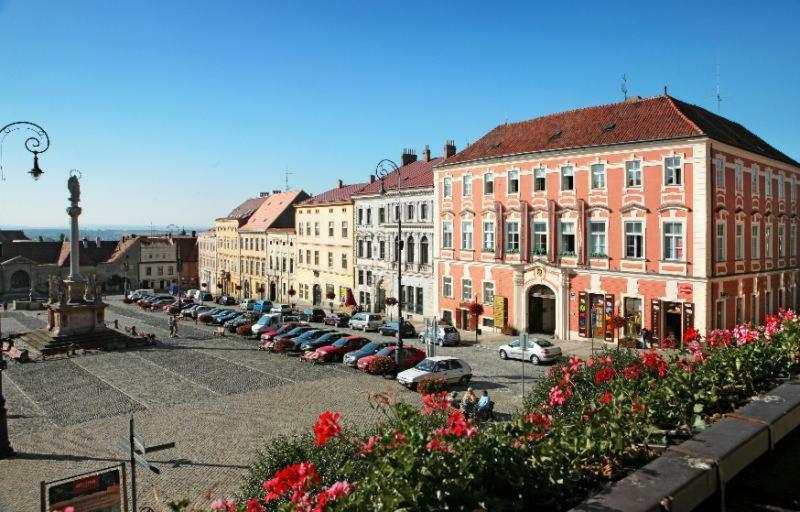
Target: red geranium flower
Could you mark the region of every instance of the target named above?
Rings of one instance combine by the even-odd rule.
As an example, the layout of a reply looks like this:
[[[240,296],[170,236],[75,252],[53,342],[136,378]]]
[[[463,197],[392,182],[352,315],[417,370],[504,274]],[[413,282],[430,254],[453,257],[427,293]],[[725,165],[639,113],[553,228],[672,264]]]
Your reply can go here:
[[[431,393],[423,396],[422,400],[424,407],[422,414],[430,414],[439,411],[447,411],[452,407],[448,399],[448,394],[446,390],[438,393]]]
[[[338,412],[331,413],[330,411],[326,411],[319,415],[317,422],[313,425],[313,430],[316,436],[316,446],[324,446],[328,440],[341,434],[343,428],[337,423],[340,416]]]
[[[264,499],[267,503],[281,498],[291,490],[293,494],[291,499],[292,503],[296,503],[305,496],[307,490],[318,482],[319,478],[314,465],[310,463],[305,462],[292,465],[276,472],[273,478],[264,483],[264,487],[267,492]]]
[[[600,398],[600,402],[604,404],[609,404],[613,400],[613,396],[611,392],[610,391],[606,391]]]
[[[612,379],[616,374],[614,368],[609,366],[597,371],[595,374],[595,382],[597,386],[603,383]]]

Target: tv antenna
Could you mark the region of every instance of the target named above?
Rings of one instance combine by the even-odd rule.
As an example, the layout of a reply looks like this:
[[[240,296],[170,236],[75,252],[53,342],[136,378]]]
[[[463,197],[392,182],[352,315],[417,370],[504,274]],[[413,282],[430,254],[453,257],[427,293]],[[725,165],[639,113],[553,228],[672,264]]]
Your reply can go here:
[[[289,192],[289,175],[293,175],[294,173],[288,171],[288,164],[285,168],[284,172],[285,178],[285,190]]]
[[[721,112],[721,106],[722,98],[720,92],[720,68],[718,63],[716,69],[716,93],[715,97],[717,104],[717,113],[720,114]]]
[[[624,99],[627,100],[627,95],[628,91],[627,84],[627,75],[623,73],[622,77],[621,90],[624,96]]]

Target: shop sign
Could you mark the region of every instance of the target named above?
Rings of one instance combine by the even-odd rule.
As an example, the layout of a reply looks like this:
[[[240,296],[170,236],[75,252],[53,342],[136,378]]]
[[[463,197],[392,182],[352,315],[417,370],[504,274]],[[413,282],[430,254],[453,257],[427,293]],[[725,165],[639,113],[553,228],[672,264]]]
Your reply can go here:
[[[72,507],[83,512],[121,512],[127,510],[124,471],[124,464],[74,476],[51,482],[41,482],[42,512],[50,512],[61,511],[68,507]]]
[[[507,318],[506,314],[507,310],[507,300],[504,296],[495,295],[493,302],[493,315],[494,325],[501,328],[506,327],[507,322]]]

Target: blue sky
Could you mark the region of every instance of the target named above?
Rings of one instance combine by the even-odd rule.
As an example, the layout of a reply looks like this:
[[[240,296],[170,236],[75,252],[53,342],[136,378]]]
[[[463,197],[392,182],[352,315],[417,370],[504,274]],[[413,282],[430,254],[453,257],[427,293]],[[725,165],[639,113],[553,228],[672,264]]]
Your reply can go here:
[[[723,115],[743,124],[795,159],[800,159],[800,40],[795,36],[800,13],[799,1],[741,2],[470,2],[137,1],[133,2],[0,0],[0,124],[27,119],[41,124],[51,135],[52,147],[41,159],[46,173],[37,184],[25,173],[32,165],[21,136],[8,136],[4,146],[5,181],[0,182],[0,225],[52,226],[66,224],[66,184],[69,168],[83,170],[83,222],[97,224],[209,225],[249,195],[284,187],[283,169],[290,168],[290,185],[316,194],[332,187],[336,178],[363,182],[383,157],[398,159],[403,147],[421,148],[428,143],[438,155],[446,139],[454,139],[460,148],[505,120],[514,121],[563,110],[621,100],[620,76],[627,72],[629,93],[650,96],[661,93],[665,84],[675,97],[715,110],[716,65],[720,67]]]

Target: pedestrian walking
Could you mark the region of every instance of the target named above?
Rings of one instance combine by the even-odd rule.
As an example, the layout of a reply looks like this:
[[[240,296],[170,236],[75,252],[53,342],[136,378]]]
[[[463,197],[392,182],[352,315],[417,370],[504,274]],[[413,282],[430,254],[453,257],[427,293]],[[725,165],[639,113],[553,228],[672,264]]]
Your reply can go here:
[[[174,337],[178,337],[178,320],[176,315],[174,318],[173,316],[173,323]]]
[[[169,334],[170,338],[175,336],[175,330],[174,317],[170,316],[168,318]]]

